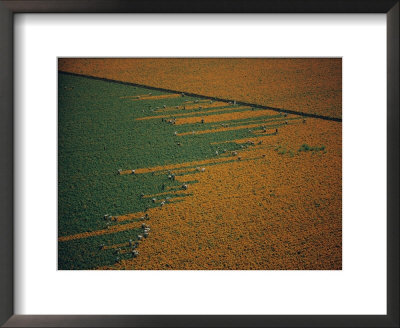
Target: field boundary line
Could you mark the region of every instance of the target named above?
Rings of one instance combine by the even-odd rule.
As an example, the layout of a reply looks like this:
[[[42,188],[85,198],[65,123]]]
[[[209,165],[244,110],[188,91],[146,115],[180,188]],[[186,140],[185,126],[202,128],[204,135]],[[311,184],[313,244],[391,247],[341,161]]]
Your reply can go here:
[[[194,93],[187,92],[169,89],[150,86],[131,82],[127,82],[123,81],[104,78],[88,75],[58,70],[58,72],[64,74],[79,77],[83,77],[102,81],[109,82],[138,87],[148,88],[148,89],[166,92],[173,93],[183,93],[187,96],[195,97],[205,99],[227,102],[232,102],[235,100],[216,97],[207,96]],[[338,122],[342,122],[342,119],[328,116],[314,114],[291,110],[286,109],[267,106],[256,104],[240,101],[236,101],[236,104],[246,106],[248,106],[265,109],[291,114],[320,119]]]

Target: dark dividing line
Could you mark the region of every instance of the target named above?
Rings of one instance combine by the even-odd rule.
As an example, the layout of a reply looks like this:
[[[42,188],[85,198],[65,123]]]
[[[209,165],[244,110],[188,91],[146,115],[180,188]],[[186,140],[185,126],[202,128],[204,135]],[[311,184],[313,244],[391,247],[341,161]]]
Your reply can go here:
[[[63,71],[59,70],[58,72],[64,74],[73,76],[82,77],[98,80],[126,85],[145,88],[152,90],[154,90],[172,93],[183,93],[187,96],[219,101],[226,102],[233,102],[233,100],[216,97],[205,96],[203,95],[175,90],[163,88],[154,87],[141,84],[110,79],[81,74]],[[235,101],[237,105],[249,106],[259,108],[280,112],[314,118],[338,122],[342,122],[342,119],[328,116],[313,114],[297,111],[279,108],[267,106],[260,105],[251,103]]]

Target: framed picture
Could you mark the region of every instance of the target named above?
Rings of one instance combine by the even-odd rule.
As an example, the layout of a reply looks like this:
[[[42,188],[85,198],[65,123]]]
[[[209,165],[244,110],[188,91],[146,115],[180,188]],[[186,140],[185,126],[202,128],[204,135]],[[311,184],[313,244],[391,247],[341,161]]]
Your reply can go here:
[[[65,1],[0,1],[1,42],[1,193],[0,321],[5,327],[30,326],[267,326],[292,327],[357,326],[398,327],[398,276],[399,104],[398,91],[399,1],[306,2],[286,1],[213,3],[92,1],[88,3]]]

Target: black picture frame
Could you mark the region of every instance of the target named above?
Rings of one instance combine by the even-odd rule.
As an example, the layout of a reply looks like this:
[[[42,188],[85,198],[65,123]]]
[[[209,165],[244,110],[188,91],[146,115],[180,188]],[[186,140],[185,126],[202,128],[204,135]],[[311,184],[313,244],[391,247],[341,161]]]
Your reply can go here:
[[[399,0],[274,0],[270,1],[248,0],[209,0],[195,1],[173,0],[98,0],[84,1],[64,0],[14,1],[0,0],[0,186],[0,207],[1,211],[0,226],[0,324],[6,327],[146,327],[170,326],[181,327],[215,326],[238,327],[242,326],[257,327],[399,327],[399,138]],[[14,148],[13,73],[13,18],[15,13],[384,13],[387,17],[387,315],[299,315],[287,316],[277,315],[233,316],[215,315],[211,316],[165,315],[156,316],[128,315],[107,316],[97,315],[14,315],[13,245],[14,191]]]

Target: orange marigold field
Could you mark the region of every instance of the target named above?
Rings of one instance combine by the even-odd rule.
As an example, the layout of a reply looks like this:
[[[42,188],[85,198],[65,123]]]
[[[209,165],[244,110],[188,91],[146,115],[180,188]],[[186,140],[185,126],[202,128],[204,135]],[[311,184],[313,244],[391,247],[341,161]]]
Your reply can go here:
[[[207,166],[206,171],[176,177],[183,183],[189,180],[198,180],[197,184],[190,184],[188,191],[194,196],[184,198],[183,201],[150,210],[151,236],[140,243],[139,256],[102,269],[242,269],[282,269],[286,270],[309,269],[342,269],[342,241],[341,174],[342,166],[341,123],[308,118],[306,125],[301,123],[286,126],[284,132],[268,137],[269,143],[261,134],[249,139],[235,141],[241,144],[252,140],[256,145],[239,152],[233,163],[216,159],[217,165]],[[210,160],[197,163],[185,163],[181,165],[151,168],[145,171],[156,171],[204,164]],[[303,144],[318,146],[324,145],[323,151],[299,151]]]
[[[105,229],[60,237],[58,241],[67,241],[140,228],[145,214],[151,218],[145,223],[151,226],[151,234],[139,240],[139,256],[117,261],[114,265],[98,267],[97,269],[202,270],[207,269],[308,270],[341,270],[342,263],[342,123],[287,114],[278,115],[276,111],[252,108],[247,106],[202,100],[157,108],[157,114],[136,118],[137,121],[174,119],[180,130],[173,137],[184,144],[192,134],[216,136],[228,131],[246,130],[247,138],[214,142],[212,137],[209,145],[222,145],[229,141],[241,145],[238,151],[215,151],[215,157],[195,162],[188,162],[142,168],[124,168],[119,174],[172,174],[180,184],[166,187],[163,192],[141,195],[142,199],[151,200],[158,205],[143,212],[129,213],[112,218],[123,223]],[[341,118],[341,59],[59,59],[59,69],[65,71],[229,99]],[[148,94],[134,97],[123,97],[135,101],[182,96],[177,94],[155,96]],[[207,124],[203,130],[193,131],[190,124],[202,127]],[[106,247],[112,249],[127,246],[117,243]]]
[[[342,62],[340,58],[297,58],[293,59],[253,58],[162,58],[105,59],[95,58],[90,59],[68,58],[59,59],[59,70],[69,72],[111,79],[180,91],[196,93],[212,97],[223,98],[309,113],[342,118]]]

